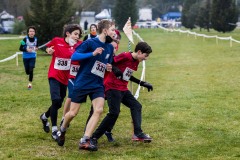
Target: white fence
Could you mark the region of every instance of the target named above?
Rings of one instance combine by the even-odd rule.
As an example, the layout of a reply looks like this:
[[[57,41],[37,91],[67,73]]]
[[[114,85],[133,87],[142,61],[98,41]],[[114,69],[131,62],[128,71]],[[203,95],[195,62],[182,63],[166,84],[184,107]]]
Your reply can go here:
[[[10,61],[9,60],[16,58],[16,64],[18,67],[18,55],[23,53],[21,52],[16,52],[15,54],[9,57],[2,60],[0,60],[0,64],[2,62]]]
[[[0,64],[1,62],[5,62],[13,59],[16,58],[16,66],[18,66],[18,55],[21,55],[23,53],[21,52],[16,52],[15,54],[2,60],[0,60]],[[46,45],[48,42],[38,47],[38,49],[40,49],[44,47],[45,45],[46,47]],[[6,39],[7,39],[7,38],[6,37]]]
[[[194,35],[196,40],[197,37],[203,37],[203,39],[208,38],[212,38],[216,39],[216,44],[218,44],[218,40],[229,40],[230,47],[232,47],[233,43],[232,45],[232,42],[240,43],[240,41],[237,40],[232,38],[231,36],[229,37],[220,37],[216,35],[211,36],[203,34],[195,33],[197,32],[192,32],[188,30],[174,29],[170,29],[159,26],[159,28],[160,28],[168,32],[179,32],[179,34],[184,33],[188,34],[189,35]]]

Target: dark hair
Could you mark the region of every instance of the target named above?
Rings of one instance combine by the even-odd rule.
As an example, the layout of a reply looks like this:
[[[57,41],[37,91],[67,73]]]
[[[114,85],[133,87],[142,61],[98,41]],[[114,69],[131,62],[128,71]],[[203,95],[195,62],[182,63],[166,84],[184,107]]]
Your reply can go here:
[[[83,34],[82,29],[79,25],[75,24],[67,24],[69,25],[65,25],[63,31],[64,29],[63,34],[64,35],[62,36],[67,37],[66,33],[69,32],[71,34],[73,31],[78,30],[80,31],[79,38],[83,37],[82,36],[82,32]]]
[[[91,24],[89,29],[90,29],[91,32],[91,27],[94,26],[96,27],[96,31],[98,29],[96,24]]]
[[[105,29],[109,29],[113,24],[114,26],[114,22],[112,22],[108,20],[101,20],[98,24],[98,30],[99,34],[101,34],[104,28]]]
[[[145,53],[150,54],[152,51],[151,47],[145,42],[138,42],[138,43],[135,48],[135,52],[137,52],[139,50],[143,53]]]
[[[35,33],[36,31],[36,27],[34,26],[30,26],[27,28],[27,32],[28,34],[30,29],[34,29]]]

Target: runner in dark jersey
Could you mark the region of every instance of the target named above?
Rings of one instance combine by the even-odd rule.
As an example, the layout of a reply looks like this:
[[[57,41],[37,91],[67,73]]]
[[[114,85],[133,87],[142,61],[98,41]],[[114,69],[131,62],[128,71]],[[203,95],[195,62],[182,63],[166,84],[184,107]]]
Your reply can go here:
[[[87,125],[84,135],[81,139],[79,143],[79,149],[83,149],[92,151],[96,151],[97,147],[95,143],[90,138],[100,118],[100,116],[103,110],[104,102],[104,91],[103,78],[106,70],[111,72],[111,66],[113,54],[113,47],[110,43],[115,35],[115,27],[112,22],[107,20],[103,20],[98,23],[99,34],[98,38],[88,39],[90,40],[85,41],[77,48],[72,57],[72,60],[76,60],[80,61],[81,66],[76,76],[74,83],[73,91],[71,99],[72,100],[69,112],[65,115],[63,124],[60,131],[58,139],[58,145],[64,145],[65,139],[65,135],[67,127],[73,118],[77,115],[80,108],[81,103],[85,103],[88,95],[93,103],[94,112]]]

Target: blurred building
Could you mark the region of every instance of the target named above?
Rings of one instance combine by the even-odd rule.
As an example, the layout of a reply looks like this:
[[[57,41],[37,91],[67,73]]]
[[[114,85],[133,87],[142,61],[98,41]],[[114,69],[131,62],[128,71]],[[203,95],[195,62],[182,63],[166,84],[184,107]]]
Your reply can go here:
[[[83,11],[82,13],[81,11],[80,26],[84,29],[85,28],[84,23],[85,25],[87,21],[87,27],[88,29],[90,25],[94,23],[94,25],[96,20],[95,19],[95,12],[93,11]]]
[[[15,23],[14,21],[14,17],[15,16],[11,15],[5,11],[4,11],[0,13],[0,33],[13,33],[14,23]]]
[[[181,18],[181,12],[167,12],[166,14],[162,15],[162,20],[166,21],[169,20],[180,20]]]

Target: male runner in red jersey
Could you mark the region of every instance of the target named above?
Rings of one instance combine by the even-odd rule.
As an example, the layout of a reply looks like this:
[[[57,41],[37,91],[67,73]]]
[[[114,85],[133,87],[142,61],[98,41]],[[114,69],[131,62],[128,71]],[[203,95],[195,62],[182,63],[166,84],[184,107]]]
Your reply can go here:
[[[99,126],[93,134],[92,139],[98,139],[107,131],[112,129],[119,115],[120,111],[120,104],[122,103],[130,109],[134,127],[134,134],[132,138],[133,141],[138,141],[151,142],[152,138],[148,135],[144,133],[141,128],[142,116],[141,112],[142,106],[134,97],[127,87],[129,80],[141,85],[141,86],[146,87],[149,91],[153,90],[152,85],[146,82],[139,80],[132,76],[133,72],[138,70],[137,69],[140,61],[147,60],[149,55],[152,51],[151,47],[145,42],[139,42],[136,46],[134,52],[125,52],[118,55],[114,57],[113,66],[117,67],[123,75],[121,79],[115,76],[116,75],[115,71],[111,72],[107,72],[104,79],[105,93],[109,108],[109,112],[103,120]]]
[[[50,130],[48,120],[49,117],[51,117],[52,127],[52,138],[56,140],[57,136],[57,130],[58,132],[57,123],[58,109],[62,107],[62,103],[66,95],[66,91],[68,83],[68,79],[70,68],[71,61],[71,57],[75,50],[78,40],[82,33],[82,31],[79,25],[71,24],[64,28],[64,36],[63,38],[57,37],[53,38],[47,45],[47,52],[51,54],[52,54],[52,58],[49,69],[48,76],[50,88],[51,99],[52,103],[48,110],[41,115],[40,118],[42,120],[43,126],[44,131],[48,133]]]

